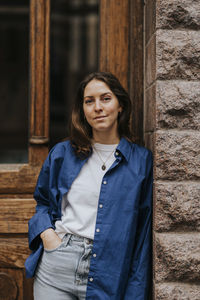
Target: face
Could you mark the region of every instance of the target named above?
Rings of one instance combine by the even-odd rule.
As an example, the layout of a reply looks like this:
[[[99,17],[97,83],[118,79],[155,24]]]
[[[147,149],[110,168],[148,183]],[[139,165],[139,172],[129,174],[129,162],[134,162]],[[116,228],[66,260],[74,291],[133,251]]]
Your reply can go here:
[[[117,98],[110,89],[104,82],[99,80],[93,79],[86,86],[84,91],[83,110],[87,121],[92,128],[93,132],[93,136],[101,132],[107,134],[118,135],[117,130],[118,115],[122,110],[121,106],[120,106]]]

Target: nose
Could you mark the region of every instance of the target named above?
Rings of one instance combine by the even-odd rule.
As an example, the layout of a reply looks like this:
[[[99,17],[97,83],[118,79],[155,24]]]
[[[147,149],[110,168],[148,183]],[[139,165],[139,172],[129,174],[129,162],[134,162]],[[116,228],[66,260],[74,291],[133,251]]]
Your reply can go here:
[[[97,111],[97,112],[102,110],[102,106],[100,101],[97,99],[95,102],[95,111]]]

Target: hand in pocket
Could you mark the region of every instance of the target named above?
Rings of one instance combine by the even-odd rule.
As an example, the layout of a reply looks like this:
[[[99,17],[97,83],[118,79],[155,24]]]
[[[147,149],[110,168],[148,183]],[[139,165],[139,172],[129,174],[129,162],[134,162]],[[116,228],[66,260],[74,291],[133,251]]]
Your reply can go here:
[[[48,250],[52,250],[56,248],[61,244],[62,240],[60,238],[52,228],[50,228],[48,229],[43,232],[42,232],[40,236],[43,242],[43,244],[44,248]]]

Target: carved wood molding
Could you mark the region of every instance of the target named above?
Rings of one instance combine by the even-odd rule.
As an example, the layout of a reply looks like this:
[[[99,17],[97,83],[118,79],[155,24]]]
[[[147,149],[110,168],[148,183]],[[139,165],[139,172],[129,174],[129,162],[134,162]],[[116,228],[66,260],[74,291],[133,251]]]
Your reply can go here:
[[[10,275],[3,272],[0,272],[0,299],[7,300],[15,300],[17,299],[18,289],[17,284],[14,278]]]
[[[50,0],[30,0],[30,17],[31,15],[30,24],[30,60],[31,58],[30,67],[30,103],[31,101],[30,110],[30,143],[39,144],[46,144],[48,140],[49,132],[49,58],[50,48],[49,44],[50,36],[49,29],[50,31]]]
[[[44,145],[48,144],[49,140],[47,137],[32,136],[29,140],[30,144],[43,145]]]
[[[11,268],[18,268],[23,269],[24,267],[24,263],[26,259],[30,253],[30,251],[28,247],[28,241],[27,237],[22,236],[18,234],[18,237],[14,237],[10,235],[6,238],[7,237],[0,237],[0,245],[1,243],[0,252],[0,264],[1,268],[8,268],[9,271],[10,269]]]

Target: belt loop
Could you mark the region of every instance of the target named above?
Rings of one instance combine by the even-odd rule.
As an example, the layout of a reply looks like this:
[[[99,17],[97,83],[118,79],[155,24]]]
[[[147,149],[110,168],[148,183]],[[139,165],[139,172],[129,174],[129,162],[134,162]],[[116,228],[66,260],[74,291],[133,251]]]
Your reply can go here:
[[[64,242],[65,248],[69,243],[71,239],[72,235],[72,234],[67,233],[64,237]]]

